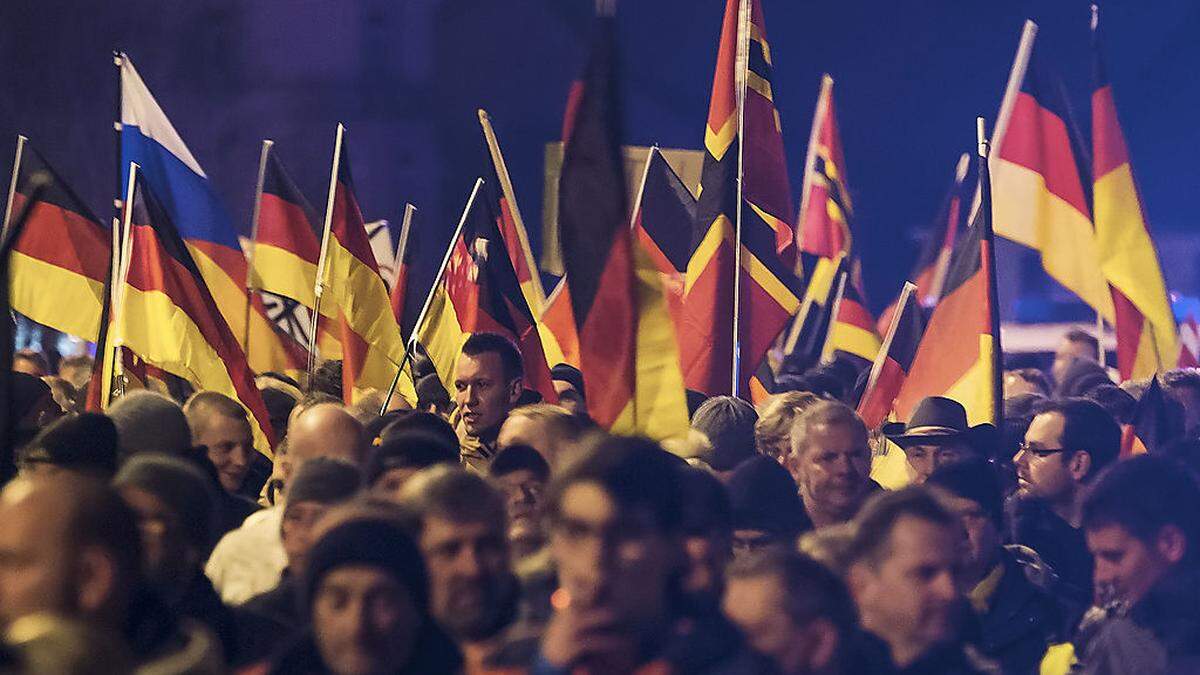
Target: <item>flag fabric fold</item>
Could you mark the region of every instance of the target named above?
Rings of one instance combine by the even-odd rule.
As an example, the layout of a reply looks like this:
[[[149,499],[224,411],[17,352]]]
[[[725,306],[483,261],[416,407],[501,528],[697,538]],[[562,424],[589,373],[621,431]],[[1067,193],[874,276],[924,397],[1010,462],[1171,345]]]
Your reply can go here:
[[[893,322],[889,327],[883,345],[873,365],[857,410],[869,429],[877,429],[891,412],[898,394],[911,368],[924,332],[924,317],[919,301],[919,288],[910,282],[901,294]]]

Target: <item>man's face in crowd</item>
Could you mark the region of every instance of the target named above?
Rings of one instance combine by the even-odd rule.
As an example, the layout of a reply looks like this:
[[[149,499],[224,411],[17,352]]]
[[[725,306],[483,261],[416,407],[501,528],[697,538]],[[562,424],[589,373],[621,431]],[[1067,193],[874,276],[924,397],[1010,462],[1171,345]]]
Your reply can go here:
[[[401,493],[405,484],[415,475],[421,471],[421,467],[396,467],[388,470],[378,477],[371,487],[371,493],[383,499],[397,503],[401,501]]]
[[[281,539],[288,561],[288,569],[294,576],[303,573],[307,563],[307,556],[315,540],[313,536],[316,523],[329,509],[329,505],[314,501],[288,502],[285,507],[281,522]]]
[[[732,556],[732,538],[730,532],[718,528],[705,533],[687,533],[684,538],[684,551],[687,563],[687,570],[683,580],[683,591],[699,605],[715,607],[720,601],[725,587],[724,570]]]
[[[217,470],[222,488],[229,493],[236,492],[241,486],[245,478],[254,451],[251,430],[247,420],[235,418],[213,412],[198,431],[194,440],[195,444],[206,447],[208,457]]]
[[[36,377],[43,377],[47,375],[45,371],[36,360],[20,356],[14,356],[12,366],[13,371],[35,376]]]
[[[583,397],[583,392],[578,391],[572,384],[561,380],[553,380],[552,384],[559,398],[558,404],[573,414],[586,414],[587,410],[585,401]]]
[[[519,398],[521,391],[521,378],[507,379],[500,355],[492,351],[473,356],[462,353],[457,363],[455,379],[455,400],[461,412],[468,433],[476,436],[493,430],[497,430]]]
[[[971,580],[978,580],[988,573],[995,564],[1002,542],[1001,534],[995,522],[981,505],[974,500],[947,493],[943,493],[943,501],[961,520],[966,536],[967,550],[964,562],[964,574]]]
[[[516,469],[493,479],[505,496],[509,527],[509,538],[514,541],[529,538],[536,538],[540,527],[539,512],[545,485],[530,469]]]
[[[1055,381],[1061,383],[1064,376],[1072,361],[1076,359],[1082,359],[1092,361],[1096,360],[1092,347],[1088,343],[1073,341],[1064,337],[1056,349],[1055,356],[1052,366],[1052,375]]]
[[[500,628],[515,591],[515,580],[510,569],[507,544],[502,518],[498,517],[482,521],[457,521],[431,514],[424,517],[419,544],[426,561],[429,575],[432,613],[441,625],[459,639],[473,641],[489,637]]]
[[[973,456],[971,449],[965,443],[959,442],[946,442],[948,443],[915,445],[904,448],[908,464],[912,472],[914,484],[923,484],[937,468],[959,462]]]
[[[1163,527],[1154,543],[1149,544],[1134,536],[1124,526],[1113,524],[1087,529],[1086,540],[1095,562],[1094,580],[1097,603],[1102,604],[1114,600],[1122,600],[1132,603],[1142,599],[1147,593],[1168,571],[1182,560],[1188,544],[1183,539],[1184,535],[1174,526]]]
[[[1051,412],[1036,415],[1025,434],[1025,447],[1016,454],[1013,460],[1017,473],[1019,494],[1024,497],[1040,498],[1052,503],[1062,503],[1071,499],[1075,492],[1076,486],[1087,472],[1074,448],[1062,450],[1062,440],[1066,420],[1061,413]]]
[[[846,425],[817,424],[811,427],[805,439],[795,439],[789,458],[789,471],[795,476],[806,505],[824,512],[842,514],[844,518],[852,517],[868,491],[871,454],[865,433]]]
[[[1003,387],[1002,394],[1005,399],[1024,394],[1043,394],[1042,390],[1035,384],[1015,373],[1009,373],[1004,375],[1003,380]]]
[[[7,486],[0,494],[0,563],[0,627],[6,627],[22,616],[39,612],[75,612],[78,600],[72,593],[75,570],[63,519],[55,516],[54,504],[44,494],[34,494],[32,481],[18,479]]]
[[[889,643],[894,653],[904,650],[916,657],[932,646],[951,637],[960,596],[957,572],[961,547],[960,534],[953,529],[923,519],[905,515],[896,521],[878,559],[860,561],[851,570],[850,587],[858,605],[864,626]]]
[[[369,675],[400,670],[410,660],[421,625],[420,614],[410,594],[395,578],[378,568],[366,565],[344,565],[326,573],[317,587],[312,606],[312,628],[321,657],[329,671],[342,675]]]
[[[654,514],[648,508],[623,509],[600,484],[581,481],[568,487],[562,495],[551,537],[551,552],[558,566],[560,583],[565,590],[572,609],[584,610],[601,608],[611,611],[622,630],[633,630],[659,618],[664,610],[669,577],[678,570],[683,559],[680,541],[662,532]]]
[[[199,564],[199,553],[194,551],[184,536],[178,516],[158,497],[144,490],[131,486],[125,486],[119,489],[123,499],[137,515],[142,547],[142,561],[145,572],[150,579],[158,583],[179,582],[183,573],[191,566]]]
[[[824,647],[814,631],[816,621],[799,626],[789,614],[787,607],[787,589],[778,574],[769,573],[759,575],[732,578],[728,580],[723,605],[724,612],[741,630],[754,650],[772,658],[783,673],[801,673],[818,672],[832,660],[835,651]]]

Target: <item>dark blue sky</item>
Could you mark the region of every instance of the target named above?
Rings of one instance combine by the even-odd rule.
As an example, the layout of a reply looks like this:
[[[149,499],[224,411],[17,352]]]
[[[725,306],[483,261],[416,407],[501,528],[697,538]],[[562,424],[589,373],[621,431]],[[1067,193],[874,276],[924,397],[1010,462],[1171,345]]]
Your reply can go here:
[[[214,0],[87,3],[65,0],[8,0],[0,4],[0,99],[1,167],[8,170],[14,133],[25,132],[98,211],[105,209],[114,185],[115,74],[107,54],[114,46],[127,50],[240,223],[248,222],[259,139],[270,136],[312,202],[323,204],[334,125],[346,121],[360,199],[368,216],[398,219],[406,199],[421,207],[434,259],[460,208],[484,156],[474,110],[483,106],[491,112],[534,238],[540,218],[543,145],[559,136],[565,94],[585,55],[591,0]],[[933,218],[959,152],[972,148],[974,115],[994,118],[1024,18],[1040,23],[1039,44],[1068,84],[1080,126],[1087,132],[1090,113],[1089,3],[1083,0],[978,2],[974,0],[906,2],[762,0],[775,64],[775,86],[796,197],[820,73],[832,73],[856,214],[854,226],[871,302],[877,307],[889,301],[916,257],[918,232]],[[1190,0],[1122,1],[1102,6],[1109,70],[1145,204],[1173,287],[1196,293],[1199,243],[1193,233],[1200,208],[1200,168],[1192,157],[1200,144],[1195,118],[1200,106],[1200,4]],[[628,142],[698,148],[702,141],[723,0],[624,0],[618,12],[624,67]]]

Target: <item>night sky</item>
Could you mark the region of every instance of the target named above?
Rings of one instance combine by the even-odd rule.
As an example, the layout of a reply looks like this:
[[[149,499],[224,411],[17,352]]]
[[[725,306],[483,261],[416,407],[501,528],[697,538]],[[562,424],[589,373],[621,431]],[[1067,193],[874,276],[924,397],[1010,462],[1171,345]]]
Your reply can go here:
[[[108,215],[116,178],[114,120],[118,95],[110,50],[125,49],[241,225],[249,222],[259,141],[268,136],[312,202],[323,207],[335,123],[345,121],[359,197],[368,218],[399,219],[405,200],[420,207],[425,257],[436,259],[485,157],[475,109],[490,110],[533,238],[539,239],[543,146],[559,136],[566,92],[586,56],[591,0],[128,0],[100,3],[41,0],[6,0],[0,4],[0,168],[8,172],[16,132],[25,133],[99,214]],[[1024,19],[1039,22],[1038,46],[1068,84],[1077,121],[1085,134],[1090,124],[1091,67],[1088,2],[1082,0],[846,2],[762,0],[775,65],[774,92],[782,120],[795,199],[821,72],[832,73],[856,216],[853,226],[872,306],[888,303],[916,257],[919,236],[938,208],[959,153],[973,148],[975,115],[995,117]],[[1200,239],[1194,233],[1200,206],[1199,130],[1200,4],[1192,0],[1120,1],[1101,5],[1108,65],[1139,185],[1172,288],[1193,294],[1200,290]],[[624,0],[618,12],[624,71],[627,143],[701,148],[724,0]],[[1053,295],[1034,274],[1001,281],[1009,291],[1019,283],[1033,298]],[[1006,291],[1005,313],[1013,316],[1015,294]],[[1024,318],[1050,318],[1023,307]]]

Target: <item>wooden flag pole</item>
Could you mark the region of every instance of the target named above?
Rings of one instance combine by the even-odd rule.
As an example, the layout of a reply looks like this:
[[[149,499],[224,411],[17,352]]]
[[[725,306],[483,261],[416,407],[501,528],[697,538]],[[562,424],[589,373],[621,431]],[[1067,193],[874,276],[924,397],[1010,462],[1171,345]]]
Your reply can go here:
[[[139,165],[131,162],[129,166],[128,183],[122,206],[121,231],[121,243],[114,297],[116,301],[113,307],[112,324],[118,327],[116,338],[111,345],[113,381],[107,390],[112,392],[114,384],[119,396],[126,394],[126,381],[121,353],[124,338],[122,324],[128,274],[131,260],[131,233],[132,211],[137,175],[140,169]]]
[[[436,275],[424,301],[422,308],[414,324],[413,332],[406,344],[405,351],[394,378],[384,398],[383,404],[380,410],[380,416],[385,414],[397,387],[404,369],[410,361],[423,324],[426,318],[437,290],[443,279],[457,243],[465,227],[466,222],[470,215],[473,205],[484,182],[483,178],[477,178],[465,207],[444,255]]]
[[[976,131],[978,147],[979,176],[981,213],[980,224],[984,229],[981,240],[985,245],[980,262],[987,267],[986,286],[992,337],[992,376],[993,422],[997,428],[1001,428],[1003,421],[1003,392],[1002,388],[1003,358],[997,285],[996,280],[995,242],[993,227],[992,198],[989,163],[990,145],[986,135],[986,124],[983,117],[976,117]]]
[[[345,127],[340,122],[336,130],[335,143],[322,234],[321,246],[318,261],[317,274],[314,289],[314,305],[310,326],[310,347],[307,366],[307,377],[311,380],[316,364],[316,346],[318,332],[321,303],[325,285],[324,281],[327,265],[327,257],[339,168]]]
[[[264,188],[266,167],[269,155],[274,144],[273,140],[264,139],[262,143],[253,205],[250,236],[245,253],[247,265],[246,291],[247,301],[245,307],[242,344],[245,355],[249,360],[250,352],[250,323],[252,299],[254,295],[259,289],[258,277],[255,264],[262,196]],[[310,346],[310,352],[315,344],[315,339]]]
[[[12,174],[8,191],[5,209],[2,224],[4,233],[8,232],[18,179],[23,156],[24,147],[28,139],[23,135],[18,135]]]
[[[742,223],[743,201],[744,159],[744,135],[746,91],[748,84],[749,53],[751,10],[749,0],[742,0],[739,4],[737,48],[735,63],[735,87],[737,122],[737,140],[738,146],[734,235],[734,277],[733,290],[731,396],[738,396],[740,380],[740,322],[742,255]]]

